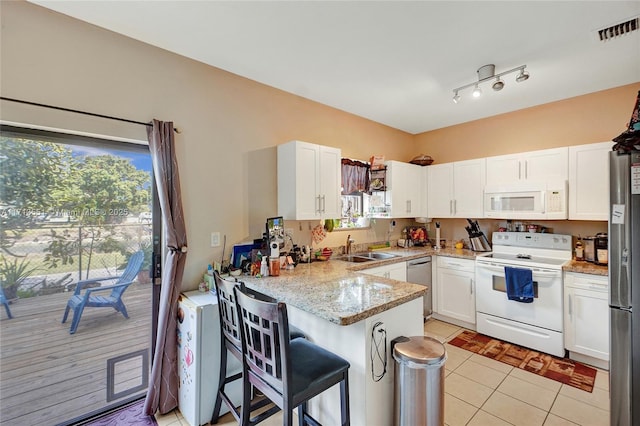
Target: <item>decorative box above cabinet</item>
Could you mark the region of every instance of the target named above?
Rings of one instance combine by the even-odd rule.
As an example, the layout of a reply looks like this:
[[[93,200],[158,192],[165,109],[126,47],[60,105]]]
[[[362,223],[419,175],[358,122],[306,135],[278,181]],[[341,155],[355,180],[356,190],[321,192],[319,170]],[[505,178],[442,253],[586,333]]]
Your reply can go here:
[[[340,190],[341,184],[341,150],[336,148],[318,145],[300,141],[291,141],[277,147],[278,214],[286,220],[308,220],[326,218],[341,218]]]

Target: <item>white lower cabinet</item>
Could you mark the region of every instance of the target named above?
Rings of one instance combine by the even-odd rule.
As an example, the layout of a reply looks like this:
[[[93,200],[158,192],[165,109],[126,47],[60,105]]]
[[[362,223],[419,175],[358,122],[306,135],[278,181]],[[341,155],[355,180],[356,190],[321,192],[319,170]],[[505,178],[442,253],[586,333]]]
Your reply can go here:
[[[396,280],[399,281],[406,281],[406,262],[400,262],[387,265],[370,268],[364,270],[361,272],[368,274]]]
[[[609,361],[609,334],[608,278],[604,276],[570,272],[565,272],[564,277],[564,330],[565,348],[570,351],[570,358],[589,363],[589,359],[583,359],[581,355],[604,361]]]
[[[474,260],[441,256],[437,256],[434,292],[436,317],[441,316],[445,320],[452,319],[464,322],[462,325],[475,324],[476,320],[475,291],[475,279]]]

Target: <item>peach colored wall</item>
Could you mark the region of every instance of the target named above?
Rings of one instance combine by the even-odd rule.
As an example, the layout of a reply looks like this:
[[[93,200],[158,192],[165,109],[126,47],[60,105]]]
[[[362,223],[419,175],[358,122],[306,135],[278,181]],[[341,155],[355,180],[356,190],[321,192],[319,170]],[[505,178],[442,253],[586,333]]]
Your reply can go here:
[[[640,82],[633,84],[542,105],[415,135],[417,151],[433,156],[435,163],[440,163],[541,149],[607,141],[626,130],[640,87]]]
[[[218,231],[227,236],[227,255],[232,244],[262,236],[265,218],[277,214],[275,145],[294,139],[341,148],[344,156],[365,159],[374,154],[385,154],[389,159],[408,160],[412,154],[412,135],[284,92],[148,45],[22,1],[11,2],[1,1],[0,90],[3,96],[143,121],[154,118],[173,121],[181,131],[176,140],[189,244],[185,288],[196,288],[199,278],[209,262],[221,259],[222,247],[210,248],[210,232]],[[144,127],[2,101],[0,105],[1,120],[142,140],[147,140]],[[358,233],[357,239],[361,242],[384,238],[387,228],[381,225],[378,237],[376,228]],[[299,237],[307,244],[308,230]]]

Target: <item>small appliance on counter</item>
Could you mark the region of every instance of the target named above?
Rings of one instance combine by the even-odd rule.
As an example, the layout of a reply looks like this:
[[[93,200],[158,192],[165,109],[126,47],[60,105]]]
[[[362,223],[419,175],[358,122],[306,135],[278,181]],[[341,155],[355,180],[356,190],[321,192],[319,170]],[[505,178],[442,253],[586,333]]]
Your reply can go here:
[[[598,233],[595,237],[595,259],[594,263],[601,265],[608,265],[608,233]]]
[[[478,222],[467,219],[469,226],[464,227],[468,233],[472,250],[478,252],[488,252],[492,250],[491,246],[483,232],[480,229]]]

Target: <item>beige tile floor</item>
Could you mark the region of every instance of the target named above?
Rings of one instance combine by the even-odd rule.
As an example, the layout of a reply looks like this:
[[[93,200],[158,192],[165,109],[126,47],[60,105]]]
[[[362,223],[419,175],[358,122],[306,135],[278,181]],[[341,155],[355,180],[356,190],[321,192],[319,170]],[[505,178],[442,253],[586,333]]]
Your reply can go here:
[[[436,338],[445,343],[448,357],[445,367],[445,424],[449,426],[500,426],[505,425],[528,426],[609,426],[609,404],[608,371],[598,370],[594,391],[589,393],[464,350],[446,343],[463,330],[458,326],[435,320],[429,320],[425,325],[425,334]],[[188,424],[177,410],[167,415],[156,417],[160,426],[180,426]],[[227,414],[217,423],[225,426],[237,424],[231,415]],[[267,426],[281,425],[281,415],[275,415],[263,424]],[[388,426],[386,425],[366,425],[370,426]]]

